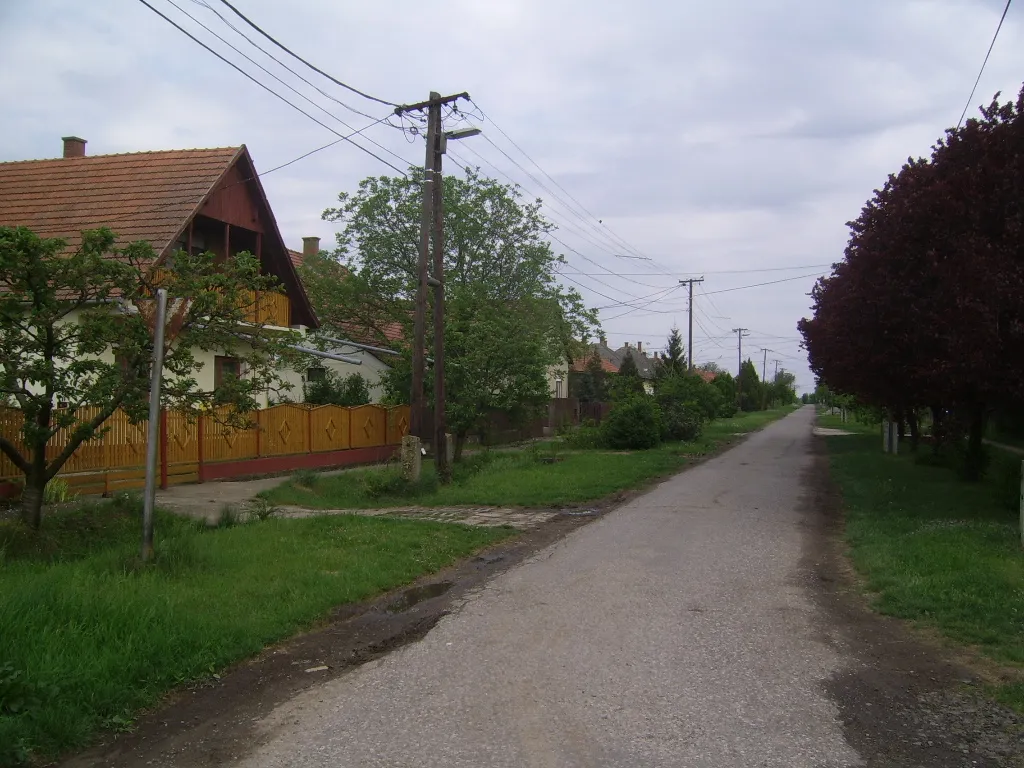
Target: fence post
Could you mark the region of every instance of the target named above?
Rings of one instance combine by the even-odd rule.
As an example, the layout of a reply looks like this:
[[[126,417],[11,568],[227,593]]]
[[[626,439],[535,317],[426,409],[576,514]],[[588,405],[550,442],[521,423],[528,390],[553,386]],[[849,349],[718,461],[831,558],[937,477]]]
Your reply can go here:
[[[200,412],[197,421],[197,478],[199,483],[204,483],[204,477],[203,466],[204,462],[204,443],[205,434],[204,423],[205,415]]]
[[[168,435],[167,412],[167,408],[162,408],[160,412],[159,427],[160,467],[160,488],[165,490],[168,486]]]
[[[310,454],[313,452],[312,439],[312,408],[308,407],[306,409],[306,433],[305,450],[306,454]]]
[[[256,412],[256,427],[255,425],[256,432],[255,439],[256,447],[255,445],[256,458],[261,458],[261,423],[262,409],[258,409]]]
[[[350,449],[354,448],[353,431],[353,425],[354,421],[353,417],[354,409],[351,407],[346,407],[349,414],[348,424],[349,434],[349,447]]]

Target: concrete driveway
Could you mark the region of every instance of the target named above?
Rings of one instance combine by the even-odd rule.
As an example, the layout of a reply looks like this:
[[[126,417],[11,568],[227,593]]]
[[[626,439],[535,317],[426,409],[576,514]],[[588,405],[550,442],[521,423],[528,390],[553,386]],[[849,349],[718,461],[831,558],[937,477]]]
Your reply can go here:
[[[699,766],[852,766],[864,764],[844,739],[837,711],[821,684],[847,662],[822,627],[801,579],[803,474],[809,469],[812,409],[806,408],[767,428],[724,455],[677,476],[486,585],[420,641],[303,694],[279,708],[259,726],[263,744],[241,763],[247,766]]]

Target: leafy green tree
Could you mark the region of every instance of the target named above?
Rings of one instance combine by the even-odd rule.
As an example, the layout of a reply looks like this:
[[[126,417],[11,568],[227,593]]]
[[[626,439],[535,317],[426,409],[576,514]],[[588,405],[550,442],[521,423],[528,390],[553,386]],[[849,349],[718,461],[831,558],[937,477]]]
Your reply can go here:
[[[323,377],[317,380],[306,382],[304,386],[304,402],[323,406],[329,404],[349,407],[363,405],[370,402],[369,386],[366,380],[360,373],[353,373],[343,377],[329,369],[325,369]]]
[[[687,362],[679,328],[673,327],[667,339],[667,351],[660,360],[656,370],[659,376],[683,375],[687,370]]]
[[[740,410],[750,412],[762,409],[762,386],[755,367],[750,359],[742,364],[739,376],[736,383],[738,392]]]
[[[645,395],[645,390],[641,376],[632,355],[626,354],[622,363],[610,386],[610,396],[613,401],[625,401],[637,395]]]
[[[717,417],[722,418],[730,418],[734,416],[738,407],[735,379],[727,371],[720,371],[709,384],[718,391],[720,395],[720,403]]]
[[[455,433],[457,457],[468,433],[485,425],[492,411],[500,411],[517,421],[538,412],[550,398],[546,376],[548,367],[573,355],[575,339],[593,336],[597,314],[585,308],[577,291],[564,289],[557,280],[556,269],[565,259],[553,252],[545,237],[552,227],[540,214],[540,202],[524,203],[518,190],[470,171],[467,178],[445,177],[443,190],[444,228],[446,399],[448,426]],[[400,326],[403,340],[393,345],[404,351],[383,382],[390,402],[408,402],[410,386],[409,345],[411,341],[423,179],[422,170],[411,169],[409,178],[373,177],[361,182],[357,191],[338,195],[338,206],[324,211],[324,219],[344,225],[337,237],[338,248],[304,264],[302,274],[327,335],[349,333],[355,327],[386,343],[386,331]],[[431,324],[427,345],[433,345]]]
[[[181,252],[159,264],[151,244],[140,242],[118,249],[114,234],[106,229],[84,232],[80,246],[69,251],[64,240],[41,238],[27,228],[0,227],[0,392],[16,404],[20,441],[0,437],[0,449],[25,476],[21,513],[29,525],[39,528],[45,487],[84,442],[104,434],[104,424],[119,407],[136,423],[147,419],[157,288],[167,288],[169,299],[161,399],[167,406],[187,408],[228,406],[225,418],[236,426],[248,422],[244,414],[256,407],[259,394],[287,389],[277,374],[282,365],[299,363],[287,344],[294,343],[294,333],[269,330],[254,319],[254,291],[274,290],[274,279],[260,275],[260,261],[249,253],[218,262],[212,252],[193,255]],[[247,373],[208,392],[200,388],[195,377],[202,365],[194,353],[214,351],[240,359]],[[56,454],[46,448],[61,430],[68,436],[64,448]]]
[[[576,391],[575,396],[583,403],[595,402],[603,402],[607,397],[607,374],[603,368],[600,356],[596,351],[587,359],[585,370],[577,378]]]

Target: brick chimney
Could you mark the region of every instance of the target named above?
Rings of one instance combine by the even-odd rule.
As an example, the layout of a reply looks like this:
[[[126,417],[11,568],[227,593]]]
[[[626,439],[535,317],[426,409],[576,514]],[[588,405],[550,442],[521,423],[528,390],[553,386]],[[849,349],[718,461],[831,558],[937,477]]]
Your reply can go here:
[[[642,347],[642,341],[637,341],[637,350],[640,354],[641,353],[643,352]]]
[[[63,158],[85,157],[85,152],[86,140],[73,136],[62,137],[63,145]]]
[[[320,250],[320,237],[312,236],[307,237],[303,237],[303,256],[304,258],[317,255]]]

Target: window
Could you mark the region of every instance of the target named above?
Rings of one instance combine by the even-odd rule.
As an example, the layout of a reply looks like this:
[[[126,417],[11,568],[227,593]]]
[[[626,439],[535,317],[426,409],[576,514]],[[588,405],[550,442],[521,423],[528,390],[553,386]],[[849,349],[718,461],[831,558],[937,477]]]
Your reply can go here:
[[[322,367],[310,367],[307,371],[307,382],[320,382],[325,380],[326,376],[326,369]]]
[[[236,358],[224,356],[215,356],[214,379],[214,384],[215,388],[221,387],[228,379],[233,378],[237,379],[241,377],[241,361]]]

